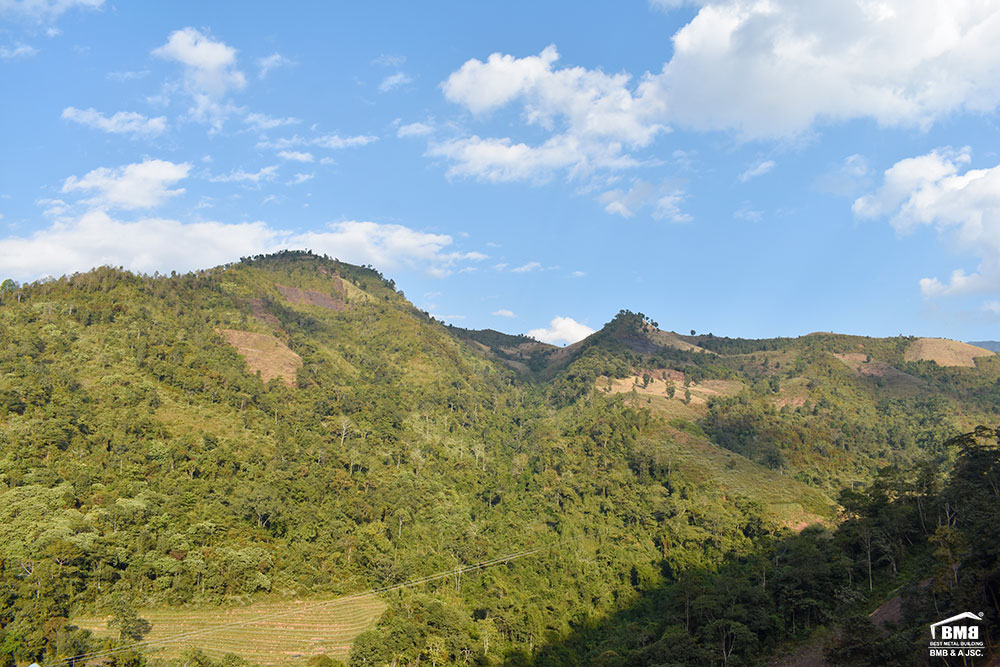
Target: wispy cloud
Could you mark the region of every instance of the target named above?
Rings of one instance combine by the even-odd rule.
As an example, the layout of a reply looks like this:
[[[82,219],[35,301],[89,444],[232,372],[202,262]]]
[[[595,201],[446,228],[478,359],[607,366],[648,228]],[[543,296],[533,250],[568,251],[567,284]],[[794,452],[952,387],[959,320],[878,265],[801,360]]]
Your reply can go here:
[[[764,161],[759,161],[749,166],[745,171],[740,174],[739,179],[742,182],[746,182],[754,178],[765,174],[772,170],[776,166],[776,162],[773,160],[768,160]]]
[[[112,134],[128,134],[134,137],[147,137],[156,136],[164,132],[167,126],[166,118],[162,116],[151,118],[135,112],[118,112],[109,117],[91,108],[83,110],[72,107],[66,107],[62,113],[61,118]]]
[[[383,93],[388,92],[394,89],[412,82],[412,78],[404,72],[397,72],[384,78],[380,83],[378,87],[378,90]]]
[[[241,169],[233,171],[228,174],[215,176],[208,179],[212,182],[248,182],[256,184],[265,181],[273,181],[277,176],[278,165],[270,165],[262,168],[256,172],[247,172]]]

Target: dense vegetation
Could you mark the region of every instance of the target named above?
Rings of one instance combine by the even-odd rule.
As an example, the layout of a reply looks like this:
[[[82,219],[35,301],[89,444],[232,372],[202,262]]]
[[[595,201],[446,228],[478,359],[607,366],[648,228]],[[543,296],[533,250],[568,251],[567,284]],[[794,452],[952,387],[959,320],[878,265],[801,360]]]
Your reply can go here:
[[[376,629],[357,637],[350,663],[654,664],[669,644],[673,663],[750,664],[774,648],[836,620],[839,609],[862,610],[893,586],[915,580],[916,563],[949,561],[955,585],[940,593],[940,609],[965,596],[993,593],[996,546],[974,531],[990,518],[988,496],[968,514],[952,509],[956,485],[980,483],[972,471],[994,464],[988,442],[943,443],[973,423],[994,423],[1000,363],[992,359],[971,370],[901,362],[906,339],[864,339],[867,353],[924,383],[885,384],[853,373],[832,354],[858,349],[852,337],[818,336],[767,343],[671,344],[648,316],[624,311],[599,333],[572,349],[558,350],[505,334],[453,331],[418,312],[375,270],[290,251],[182,276],[139,276],[111,268],[2,291],[0,320],[0,665],[60,659],[133,641],[146,633],[138,609],[163,605],[227,605],[264,597],[347,593],[388,586],[526,549],[542,551],[481,572],[386,594],[388,609]],[[302,358],[296,378],[262,380],[218,333],[225,330],[267,334]],[[850,518],[838,527],[788,531],[800,519],[834,521],[832,499],[846,486],[857,489],[840,499]],[[71,619],[83,613],[108,614],[114,632],[98,639],[75,627]],[[611,382],[634,374],[663,395],[611,392]],[[713,381],[734,389],[697,403],[690,393]],[[496,349],[531,344],[531,364]],[[141,664],[140,652],[115,653],[116,664]],[[859,545],[872,557],[873,587]],[[289,300],[289,285],[314,300]],[[916,606],[907,628],[927,616]],[[189,664],[211,664],[205,655],[192,655]]]

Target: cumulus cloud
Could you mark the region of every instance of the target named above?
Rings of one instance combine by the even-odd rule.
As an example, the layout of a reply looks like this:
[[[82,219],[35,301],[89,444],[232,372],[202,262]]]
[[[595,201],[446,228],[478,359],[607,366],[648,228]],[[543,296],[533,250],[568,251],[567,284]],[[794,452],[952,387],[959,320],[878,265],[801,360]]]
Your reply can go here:
[[[967,169],[972,157],[970,148],[955,149],[949,147],[936,149],[925,155],[901,160],[885,171],[881,188],[854,201],[853,212],[860,218],[888,218],[891,225],[900,233],[907,233],[921,226],[932,226],[956,248],[979,258],[979,264],[975,272],[969,274],[963,269],[955,269],[946,283],[935,276],[920,280],[921,291],[928,297],[990,292],[1000,292],[1000,165],[983,169]]]
[[[759,161],[751,165],[738,177],[741,182],[746,182],[754,178],[765,174],[771,171],[776,165],[775,160],[768,160],[764,161]]]
[[[497,53],[490,55],[486,62],[471,58],[442,84],[445,97],[479,117],[513,104],[519,104],[524,124],[538,127],[551,134],[549,139],[535,146],[506,137],[462,137],[433,145],[428,154],[447,158],[454,163],[448,173],[494,181],[543,179],[563,170],[574,176],[600,168],[613,169],[636,165],[636,160],[625,151],[647,146],[665,128],[660,119],[664,110],[662,99],[649,94],[651,83],[646,77],[635,86],[627,73],[611,74],[579,67],[555,67],[559,54],[554,46],[549,46],[538,55],[521,58]]]
[[[167,125],[165,116],[150,118],[135,112],[118,112],[109,117],[91,108],[82,110],[71,106],[64,109],[62,113],[62,118],[71,121],[112,134],[128,134],[134,137],[146,137],[158,135],[165,131]]]
[[[155,207],[184,192],[183,188],[169,189],[174,184],[188,176],[191,166],[188,162],[178,164],[163,160],[147,159],[143,162],[115,168],[99,168],[91,171],[81,178],[71,176],[65,180],[61,190],[65,194],[77,191],[96,192],[95,196],[83,202],[97,208],[113,208],[129,210]]]
[[[492,315],[500,317],[511,318],[517,318],[514,312],[508,309],[500,309],[491,313]]]
[[[394,89],[412,82],[412,78],[405,73],[400,71],[386,77],[379,83],[378,90],[383,93],[388,92]]]
[[[543,181],[561,173],[573,178],[600,170],[619,170],[645,164],[639,153],[671,127],[732,132],[744,140],[796,138],[823,124],[870,118],[881,125],[925,128],[954,112],[992,112],[1000,103],[1000,43],[993,38],[1000,30],[1000,5],[974,0],[846,0],[822,3],[793,0],[654,0],[655,4],[672,7],[688,4],[698,7],[695,17],[673,35],[673,55],[658,71],[636,75],[560,65],[555,45],[527,57],[499,53],[465,62],[441,84],[445,98],[471,113],[473,122],[484,122],[497,111],[512,110],[520,115],[521,125],[496,137],[473,131],[431,144],[427,155],[447,161],[449,175],[492,181]],[[763,174],[774,165],[766,160],[746,170],[745,180]]]
[[[246,77],[237,67],[236,49],[216,40],[191,27],[187,27],[170,34],[166,43],[151,52],[155,56],[184,65],[183,89],[190,96],[193,105],[188,112],[194,120],[211,124],[216,129],[220,129],[227,115],[235,109],[227,100],[228,94],[246,87]]]
[[[527,335],[537,340],[553,344],[566,343],[574,343],[594,333],[593,329],[569,317],[556,316],[552,319],[548,327],[530,330]]]
[[[123,221],[111,217],[107,211],[94,209],[73,220],[63,220],[27,237],[0,238],[0,263],[11,276],[19,280],[32,280],[44,275],[59,275],[88,270],[95,266],[109,264],[147,273],[191,270],[233,261],[236,257],[276,251],[285,248],[307,248],[358,264],[373,264],[384,270],[413,269],[435,276],[449,275],[454,268],[477,260],[478,253],[449,250],[453,242],[451,236],[421,232],[401,225],[356,221],[336,222],[319,231],[300,233],[274,227],[262,221],[239,223],[211,222],[184,223],[173,219],[147,218],[134,221]]]
[[[670,121],[696,129],[734,131],[751,138],[787,137],[802,133],[815,123],[871,118],[883,125],[925,126],[954,111],[991,111],[1000,101],[1000,82],[996,75],[1000,60],[1000,46],[993,37],[1000,28],[1000,6],[971,0],[847,0],[831,3],[804,3],[793,0],[722,0],[704,2],[694,19],[673,36],[674,55],[654,79],[658,95],[668,101]]]

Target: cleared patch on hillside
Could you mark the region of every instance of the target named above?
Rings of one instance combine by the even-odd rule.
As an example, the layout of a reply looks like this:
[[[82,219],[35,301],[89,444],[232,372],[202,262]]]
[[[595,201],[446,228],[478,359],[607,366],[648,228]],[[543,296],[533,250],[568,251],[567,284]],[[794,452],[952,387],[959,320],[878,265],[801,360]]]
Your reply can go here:
[[[251,314],[259,320],[276,328],[281,329],[281,324],[277,317],[266,308],[262,299],[258,298],[252,298],[248,300],[251,310]]]
[[[288,348],[286,344],[272,335],[226,329],[217,329],[218,333],[243,356],[251,372],[260,372],[261,378],[265,383],[274,378],[280,378],[288,387],[294,387],[298,368],[302,366],[302,361],[300,356]]]
[[[368,596],[327,602],[300,600],[276,603],[258,603],[247,606],[227,609],[214,608],[202,610],[164,609],[140,611],[140,616],[152,622],[152,632],[144,639],[152,643],[148,651],[151,656],[174,660],[189,648],[199,648],[215,659],[229,653],[242,656],[254,664],[276,666],[304,664],[303,658],[325,654],[332,658],[347,661],[352,643],[359,634],[374,627],[386,605],[375,597]],[[106,617],[74,618],[75,624],[100,636],[110,636]],[[182,634],[191,636],[175,641],[164,641]]]
[[[706,349],[684,340],[677,333],[658,330],[656,330],[649,334],[649,338],[659,346],[670,347],[692,352],[709,352]]]
[[[685,390],[691,390],[690,406],[705,406],[710,398],[717,396],[734,395],[744,387],[741,382],[729,380],[707,380],[701,383],[691,383],[688,388],[684,386],[685,374],[677,369],[662,369],[640,370],[630,377],[613,379],[602,377],[597,379],[596,386],[602,392],[616,394],[630,394],[634,392],[640,396],[656,396],[672,401],[682,402],[685,397]],[[674,390],[673,397],[668,399],[669,389],[672,385]]]
[[[923,384],[920,379],[884,363],[871,360],[869,356],[863,353],[834,353],[834,356],[854,371],[857,376],[877,379],[883,386],[887,385],[896,389],[913,390],[920,388]]]
[[[288,302],[299,305],[310,305],[334,311],[344,310],[346,306],[343,296],[344,290],[340,280],[337,277],[333,295],[313,290],[302,289],[295,287],[276,285],[277,289]]]
[[[946,339],[926,338],[920,338],[909,344],[904,354],[904,360],[909,362],[916,361],[933,361],[941,366],[975,367],[975,358],[993,356],[994,352],[965,343]]]

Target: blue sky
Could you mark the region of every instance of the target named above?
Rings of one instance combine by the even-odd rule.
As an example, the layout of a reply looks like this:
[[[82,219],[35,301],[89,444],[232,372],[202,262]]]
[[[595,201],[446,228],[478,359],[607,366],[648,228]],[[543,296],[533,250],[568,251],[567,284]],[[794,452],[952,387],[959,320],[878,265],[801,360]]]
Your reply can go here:
[[[997,127],[1000,79],[1000,8],[974,1],[868,0],[803,3],[794,0],[602,3],[240,3],[115,3],[108,0],[0,0],[0,147],[0,276],[26,281],[112,264],[148,273],[203,268],[283,247],[305,248],[381,269],[419,307],[456,325],[528,333],[562,345],[598,328],[622,308],[645,312],[667,329],[749,337],[798,335],[820,330],[882,336],[903,333],[971,340],[1000,338],[1000,162]]]

